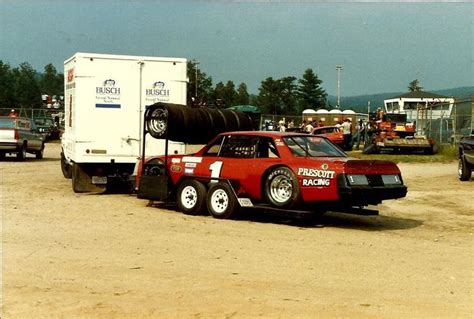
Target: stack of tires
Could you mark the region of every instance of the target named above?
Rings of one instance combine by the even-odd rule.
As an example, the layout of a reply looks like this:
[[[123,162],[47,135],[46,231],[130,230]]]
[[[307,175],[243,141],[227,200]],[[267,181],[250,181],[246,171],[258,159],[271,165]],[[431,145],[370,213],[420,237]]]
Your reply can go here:
[[[145,123],[147,131],[155,138],[167,138],[174,141],[192,144],[204,144],[208,142],[218,134],[225,132],[253,130],[253,126],[252,119],[247,114],[231,110],[221,109],[199,108],[193,108],[183,105],[164,103],[157,103],[147,107],[145,114]]]

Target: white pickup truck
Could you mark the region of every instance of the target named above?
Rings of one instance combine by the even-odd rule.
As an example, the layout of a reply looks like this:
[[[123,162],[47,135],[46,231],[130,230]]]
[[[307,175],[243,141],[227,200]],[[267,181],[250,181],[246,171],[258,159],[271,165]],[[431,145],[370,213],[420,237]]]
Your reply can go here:
[[[16,154],[16,158],[19,160],[23,160],[28,152],[34,154],[38,160],[43,158],[44,144],[44,135],[38,131],[34,122],[27,118],[21,117],[0,116],[0,159],[4,158],[6,154]]]

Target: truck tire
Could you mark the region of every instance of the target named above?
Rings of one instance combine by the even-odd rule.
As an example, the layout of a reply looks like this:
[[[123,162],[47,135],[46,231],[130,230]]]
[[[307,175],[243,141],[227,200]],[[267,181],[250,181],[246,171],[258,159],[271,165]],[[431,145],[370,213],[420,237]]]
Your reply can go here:
[[[219,219],[228,219],[233,217],[238,212],[240,207],[235,196],[233,191],[229,184],[222,182],[217,182],[211,186],[207,194],[206,201],[208,210],[212,217]]]
[[[63,152],[61,152],[61,158],[60,160],[61,170],[63,174],[63,176],[67,179],[71,179],[72,177],[72,166],[69,164],[68,164],[66,160]]]
[[[296,206],[300,201],[300,190],[297,179],[293,172],[288,167],[277,167],[271,171],[265,178],[264,183],[264,197],[272,206],[280,208],[290,208]]]
[[[18,161],[23,161],[26,157],[27,153],[26,155],[26,147],[24,146],[22,146],[20,150],[17,152],[16,157]]]
[[[44,154],[44,150],[45,146],[44,143],[43,143],[39,151],[35,151],[35,155],[36,159],[43,159]]]
[[[466,161],[465,157],[461,154],[459,158],[458,169],[458,176],[461,181],[469,181],[471,178],[472,172]]]
[[[74,163],[72,166],[72,188],[75,193],[88,193],[86,192],[103,193],[106,189],[106,185],[96,185],[92,184],[91,178],[85,171],[80,164]]]
[[[178,188],[177,195],[177,205],[180,211],[185,214],[192,215],[196,215],[200,214],[204,212],[206,208],[206,189],[205,185],[198,181],[193,179],[187,179],[182,182]]]

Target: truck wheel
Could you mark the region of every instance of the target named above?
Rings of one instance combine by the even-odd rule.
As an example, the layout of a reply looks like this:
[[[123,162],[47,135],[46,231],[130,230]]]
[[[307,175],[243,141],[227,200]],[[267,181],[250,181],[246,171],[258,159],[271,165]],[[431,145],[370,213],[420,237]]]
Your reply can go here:
[[[22,147],[18,153],[17,151],[16,157],[18,161],[23,161],[26,157],[26,150],[25,146],[22,146]]]
[[[209,212],[214,218],[223,219],[228,219],[232,217],[237,213],[239,209],[239,205],[233,191],[228,183],[219,182],[212,185],[209,190],[206,198],[207,206]]]
[[[44,143],[43,143],[40,150],[39,151],[35,151],[36,160],[37,159],[43,159],[44,151],[45,146]]]
[[[297,179],[293,172],[288,167],[278,167],[273,170],[266,176],[264,184],[264,196],[272,206],[283,208],[289,208],[294,206],[300,201],[300,191]]]
[[[472,173],[470,168],[468,166],[465,158],[464,155],[460,155],[458,166],[458,176],[461,181],[467,181],[471,179],[471,177]]]
[[[204,211],[206,207],[206,187],[200,182],[196,180],[192,179],[187,179],[181,183],[178,189],[177,194],[177,205],[180,211],[186,214],[192,215],[196,215]]]
[[[63,152],[61,152],[61,158],[60,162],[61,168],[63,175],[66,179],[71,179],[72,177],[72,166],[69,164],[68,164],[66,160]]]

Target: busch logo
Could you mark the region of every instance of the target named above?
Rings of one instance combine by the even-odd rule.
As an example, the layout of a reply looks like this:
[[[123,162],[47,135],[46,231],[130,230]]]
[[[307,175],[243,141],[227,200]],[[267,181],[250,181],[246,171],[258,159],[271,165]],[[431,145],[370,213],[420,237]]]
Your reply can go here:
[[[151,98],[153,99],[154,97],[159,98],[169,98],[170,93],[170,89],[165,89],[165,83],[161,81],[158,81],[153,83],[152,88],[148,89],[145,90],[145,92],[146,96]]]
[[[116,82],[112,79],[108,79],[103,82],[103,86],[101,87],[96,87],[96,94],[107,95],[120,95],[120,88],[116,87],[115,86]]]

